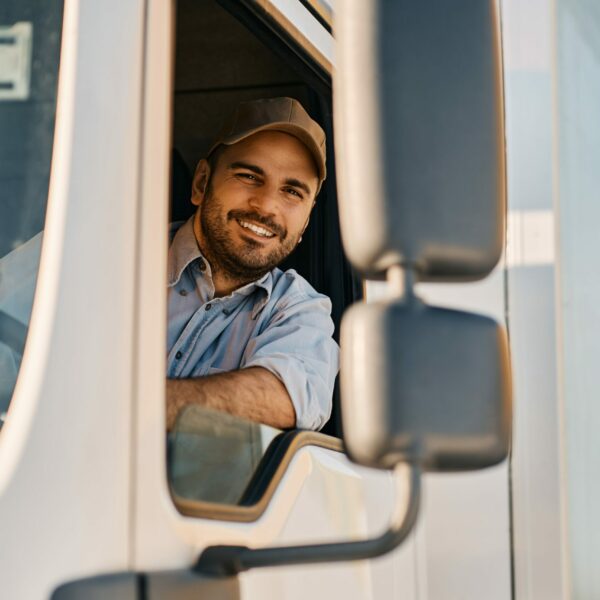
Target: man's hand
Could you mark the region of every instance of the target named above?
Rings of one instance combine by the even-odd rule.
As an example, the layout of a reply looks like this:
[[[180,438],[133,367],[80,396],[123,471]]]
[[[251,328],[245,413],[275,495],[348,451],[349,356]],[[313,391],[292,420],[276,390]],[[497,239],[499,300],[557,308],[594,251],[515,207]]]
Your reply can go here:
[[[167,429],[171,431],[180,410],[189,405],[196,405],[221,411],[250,420],[282,429],[293,428],[296,423],[295,409],[285,386],[274,374],[262,367],[250,367],[250,368],[190,379],[167,379]]]

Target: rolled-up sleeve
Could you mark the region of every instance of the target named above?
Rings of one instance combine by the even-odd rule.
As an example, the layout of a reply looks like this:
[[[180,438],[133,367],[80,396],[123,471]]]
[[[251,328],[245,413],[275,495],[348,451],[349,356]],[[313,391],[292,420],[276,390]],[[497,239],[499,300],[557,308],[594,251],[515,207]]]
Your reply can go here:
[[[331,301],[323,295],[302,295],[280,301],[263,331],[249,342],[241,364],[242,368],[261,366],[280,378],[288,391],[296,412],[296,427],[317,430],[325,424],[331,415],[333,389],[339,366],[339,349],[332,337],[334,326],[331,316]]]

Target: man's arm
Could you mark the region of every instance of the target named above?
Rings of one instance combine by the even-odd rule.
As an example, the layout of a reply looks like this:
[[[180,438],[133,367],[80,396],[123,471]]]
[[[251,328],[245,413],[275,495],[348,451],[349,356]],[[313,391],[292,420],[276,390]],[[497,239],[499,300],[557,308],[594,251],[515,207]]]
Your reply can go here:
[[[285,386],[274,374],[262,367],[251,367],[234,371],[190,379],[167,379],[167,429],[171,431],[180,410],[189,405],[197,405],[221,411],[253,421],[262,423],[281,429],[296,427],[296,415],[292,402]]]

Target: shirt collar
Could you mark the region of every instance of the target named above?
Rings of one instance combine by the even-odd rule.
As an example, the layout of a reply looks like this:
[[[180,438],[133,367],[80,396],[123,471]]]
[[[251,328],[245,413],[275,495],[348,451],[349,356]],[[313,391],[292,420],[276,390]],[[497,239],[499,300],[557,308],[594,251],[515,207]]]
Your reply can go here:
[[[273,284],[273,273],[271,270],[261,278],[242,287],[234,291],[233,294],[249,295],[255,291],[258,288],[264,292],[261,299],[255,303],[252,313],[252,317],[254,320],[270,300]]]
[[[189,220],[183,223],[179,222],[172,223],[169,230],[171,241],[168,254],[168,286],[171,287],[177,284],[180,279],[183,272],[190,263],[199,258],[203,258],[196,239],[193,228],[193,215]]]
[[[193,228],[193,215],[187,222],[175,222],[170,225],[170,236],[171,242],[168,255],[168,287],[172,287],[177,284],[187,266],[200,257],[208,263],[200,251]],[[255,319],[270,299],[273,287],[273,274],[271,270],[258,280],[249,283],[233,291],[231,296],[238,295],[248,296],[258,288],[264,291],[263,297],[255,305],[251,316]]]

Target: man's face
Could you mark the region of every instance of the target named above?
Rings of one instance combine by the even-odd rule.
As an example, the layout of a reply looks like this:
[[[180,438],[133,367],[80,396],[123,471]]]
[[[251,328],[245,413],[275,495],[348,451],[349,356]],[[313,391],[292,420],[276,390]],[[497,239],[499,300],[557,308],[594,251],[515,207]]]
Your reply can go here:
[[[195,230],[200,246],[214,268],[223,270],[231,278],[250,281],[259,278],[286,258],[296,246],[308,222],[318,186],[317,169],[311,154],[297,138],[283,132],[264,131],[253,135],[236,144],[223,147],[212,173],[206,161],[201,161],[195,175],[192,201],[200,207],[196,215]]]

